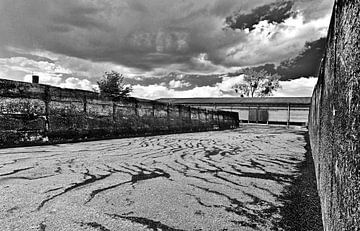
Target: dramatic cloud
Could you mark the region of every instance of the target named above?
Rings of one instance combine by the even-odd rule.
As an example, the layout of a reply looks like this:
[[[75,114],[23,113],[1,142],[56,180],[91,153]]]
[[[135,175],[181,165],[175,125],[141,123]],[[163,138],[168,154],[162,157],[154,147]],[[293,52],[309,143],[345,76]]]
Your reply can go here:
[[[217,50],[219,57],[223,57],[222,62],[224,65],[233,66],[237,65],[246,66],[261,65],[269,62],[278,64],[283,60],[296,55],[301,51],[306,41],[312,41],[317,39],[326,35],[328,23],[330,19],[330,15],[327,15],[322,18],[309,22],[305,22],[304,16],[302,13],[298,13],[295,17],[288,18],[282,24],[274,24],[263,21],[256,25],[254,29],[247,34],[247,42],[238,44],[223,50]]]
[[[319,71],[321,60],[325,51],[326,38],[322,38],[312,42],[307,42],[305,45],[305,49],[297,56],[288,60],[281,62],[280,66],[277,68],[277,72],[281,75],[283,80],[294,79],[304,76],[317,76]]]
[[[259,22],[264,21],[268,21],[268,23],[282,23],[286,19],[290,18],[294,13],[292,9],[293,5],[294,5],[293,1],[282,1],[268,4],[258,7],[254,9],[248,14],[242,14],[239,12],[235,15],[227,17],[226,20],[228,27],[234,30],[237,29],[245,30],[246,29],[253,30],[255,25],[259,24]]]
[[[50,1],[38,0],[26,1],[22,0],[16,1],[5,0],[0,2],[0,11],[1,19],[0,24],[1,44],[9,46],[30,49],[42,49],[63,55],[96,61],[104,61],[144,70],[149,70],[161,66],[178,63],[196,67],[192,60],[200,54],[217,47],[220,38],[222,44],[232,44],[242,39],[238,32],[222,32],[223,19],[211,12],[217,7],[217,1],[169,1],[165,0],[143,1],[134,0],[114,1],[95,0],[90,3],[86,1],[62,1],[54,0]]]
[[[270,34],[275,41],[273,50],[268,50],[261,45],[258,50],[264,49],[265,56],[269,57],[274,50],[288,48],[294,44],[289,44],[285,47],[279,47],[276,43],[282,42],[274,38],[281,37],[285,34],[295,34],[295,36],[286,36],[289,41],[295,38],[300,48],[306,40],[298,35],[300,30],[308,34],[307,40],[312,40],[309,36],[319,36],[319,27],[324,27],[328,25],[315,25],[310,21],[304,24],[306,28],[290,29],[295,26],[288,22],[282,25],[291,16],[289,12],[294,4],[290,1],[281,2],[261,1],[202,0],[192,1],[179,1],[157,0],[151,1],[129,0],[117,1],[105,0],[84,1],[36,0],[29,1],[23,0],[3,0],[0,4],[0,41],[3,46],[31,49],[41,49],[64,55],[95,61],[103,61],[148,71],[158,67],[173,64],[181,64],[183,69],[188,68],[195,71],[205,71],[212,63],[229,65],[226,55],[228,50],[234,56],[234,48],[238,51],[242,47],[248,47],[253,48],[254,45],[246,46],[249,42],[260,35],[262,40],[263,30]],[[226,16],[238,9],[243,9],[256,15],[256,20],[252,20],[250,28],[258,28],[257,32],[250,35],[242,31],[223,30]],[[241,62],[242,58],[250,55],[250,51],[242,50],[233,60],[232,65],[248,65],[260,63],[259,56],[252,57],[247,63]],[[202,62],[198,57],[207,57],[208,63]],[[296,23],[300,23],[306,18],[297,18]],[[301,9],[304,14],[309,9]],[[278,24],[277,28],[272,28],[274,24]],[[263,2],[268,4],[258,6]],[[287,55],[283,53],[281,59]],[[321,15],[316,20],[326,15]]]
[[[326,38],[319,38],[321,39],[310,42],[306,42],[304,47],[302,51],[296,56],[283,61],[277,67],[273,64],[267,64],[253,67],[253,69],[257,71],[264,70],[271,74],[278,74],[281,76],[281,80],[287,80],[294,79],[302,77],[313,77],[318,75],[321,60],[325,51]],[[238,75],[239,71],[233,73],[229,73],[230,76],[234,75]]]
[[[189,74],[176,72],[172,72],[164,76],[156,77],[149,77],[145,78],[141,77],[129,78],[125,78],[125,82],[132,85],[144,86],[155,85],[160,85],[164,87],[168,87],[175,90],[188,90],[192,89],[196,87],[212,87],[221,82],[222,82],[222,76],[225,74],[211,74],[207,75]]]
[[[302,60],[294,58],[302,52],[306,41],[315,41],[325,36],[333,2],[332,0],[301,0],[297,1],[257,0],[186,0],[182,1],[154,0],[149,1],[141,0],[30,0],[0,0],[0,77],[18,80],[28,79],[32,73],[40,75],[40,81],[59,86],[79,87],[86,89],[91,88],[105,71],[115,70],[127,76],[126,81],[136,86],[159,86],[174,91],[183,90],[190,94],[197,88],[205,92],[221,83],[223,74],[235,71],[245,66],[274,65],[276,69],[282,61],[293,58],[294,63]],[[287,73],[287,79],[298,77],[305,76],[297,71]],[[295,67],[287,65],[288,69]]]
[[[138,85],[134,85],[134,91],[131,96],[150,99],[167,98],[197,97],[236,97],[240,96],[231,88],[235,84],[243,81],[243,75],[238,76],[234,77],[223,76],[222,81],[213,86],[207,86],[197,87],[187,90],[180,90],[172,89],[164,85],[159,85],[155,84],[146,86]],[[317,80],[317,78],[299,78],[299,79],[288,81],[280,81],[281,88],[272,95],[275,97],[310,97]]]
[[[31,81],[31,75],[35,74],[40,76],[40,83],[63,87],[78,88],[88,90],[92,90],[93,87],[98,79],[103,75],[105,71],[114,70],[123,73],[129,73],[133,71],[131,69],[109,63],[94,63],[87,60],[49,53],[38,52],[34,52],[31,54],[22,54],[16,53],[16,55],[22,55],[9,58],[0,58],[0,77],[8,79],[26,81]],[[35,59],[32,57],[42,57]],[[16,52],[25,52],[19,50]],[[80,82],[75,84],[75,81]]]

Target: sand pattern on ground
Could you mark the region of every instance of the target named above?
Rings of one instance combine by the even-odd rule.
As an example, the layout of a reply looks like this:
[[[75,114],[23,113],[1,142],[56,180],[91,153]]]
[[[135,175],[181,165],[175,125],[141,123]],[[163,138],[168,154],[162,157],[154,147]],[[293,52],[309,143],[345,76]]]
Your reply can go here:
[[[296,128],[291,129],[260,127],[245,127],[233,130],[169,135],[43,146],[6,149],[0,150],[0,218],[2,225],[1,230],[165,230],[280,230],[277,224],[281,220],[280,211],[283,204],[281,197],[285,186],[289,185],[299,173],[297,165],[305,159],[305,148],[304,129]]]

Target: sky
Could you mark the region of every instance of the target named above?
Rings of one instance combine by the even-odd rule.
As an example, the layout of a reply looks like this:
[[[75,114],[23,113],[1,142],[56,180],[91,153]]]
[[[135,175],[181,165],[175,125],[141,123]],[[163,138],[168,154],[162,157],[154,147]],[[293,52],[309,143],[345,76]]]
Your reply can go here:
[[[281,77],[281,88],[272,96],[310,96],[316,81],[318,65],[324,49],[325,39],[333,5],[333,0],[75,0],[0,0],[0,78],[29,82],[33,74],[40,75],[40,83],[69,88],[93,90],[104,72],[114,70],[124,75],[126,84],[131,84],[133,89],[132,96],[141,98],[154,99],[165,97],[220,97],[237,96],[231,86],[243,80],[243,76],[235,74],[241,69],[246,67],[263,68],[270,73],[278,73]]]

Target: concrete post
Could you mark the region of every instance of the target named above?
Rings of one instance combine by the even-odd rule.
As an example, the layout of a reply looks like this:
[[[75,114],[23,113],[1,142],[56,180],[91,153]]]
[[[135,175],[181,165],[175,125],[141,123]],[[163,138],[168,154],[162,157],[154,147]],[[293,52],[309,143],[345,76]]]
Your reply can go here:
[[[156,105],[152,104],[152,117],[155,118],[155,106]]]
[[[180,132],[183,128],[183,124],[182,115],[182,106],[180,105],[176,106],[178,107],[178,121],[179,121],[178,123],[180,127],[178,128],[177,128]]]
[[[135,115],[138,116],[138,104],[139,103],[135,102],[134,111],[135,111]]]
[[[192,124],[191,111],[191,107],[188,107],[188,115],[189,123]]]
[[[50,129],[50,127],[49,114],[50,114],[49,109],[49,104],[51,100],[51,98],[49,86],[46,86],[45,89],[45,96],[44,100],[45,106],[45,116],[44,114],[45,122],[45,136],[46,134]]]
[[[112,105],[112,110],[113,108],[112,112],[112,116],[114,123],[116,120],[116,104],[113,100]],[[84,104],[84,111],[86,114],[86,99],[85,97]]]
[[[290,122],[290,104],[288,104],[288,113],[287,124],[287,128],[289,128]]]
[[[166,108],[167,116],[167,124],[169,131],[171,129],[170,122],[171,121],[170,116],[170,106],[168,103]]]
[[[152,109],[151,113],[152,119],[152,130],[155,134],[155,132],[157,128],[156,127],[158,126],[155,126],[156,119],[155,116],[155,105],[156,104],[152,103]]]
[[[178,114],[180,120],[182,117],[182,106],[180,105],[176,107],[178,107]]]

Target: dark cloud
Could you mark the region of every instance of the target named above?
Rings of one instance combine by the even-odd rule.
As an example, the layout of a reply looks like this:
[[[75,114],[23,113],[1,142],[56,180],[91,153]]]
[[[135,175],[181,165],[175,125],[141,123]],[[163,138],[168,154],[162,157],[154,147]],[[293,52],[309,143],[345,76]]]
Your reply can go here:
[[[326,38],[321,38],[311,42],[306,42],[303,50],[296,56],[286,60],[282,61],[279,66],[276,67],[275,64],[268,64],[252,67],[256,71],[264,70],[271,74],[277,74],[281,76],[281,80],[285,81],[299,78],[304,77],[313,77],[318,75],[319,68],[321,60],[325,52]],[[241,70],[232,73],[228,73],[228,76],[233,77],[242,74]]]
[[[48,28],[52,31],[51,25],[55,25],[55,29],[60,28],[59,32],[65,32],[69,31],[71,26],[75,28],[80,28],[92,30],[95,29],[102,31],[109,31],[113,28],[102,20],[91,16],[98,14],[102,10],[94,7],[88,7],[74,6],[73,8],[69,8],[65,10],[58,12],[54,12],[54,14],[50,16],[51,24]]]
[[[127,84],[136,85],[140,85],[144,86],[161,84],[165,86],[169,86],[171,81],[180,81],[185,84],[181,87],[181,90],[187,90],[192,89],[195,87],[214,86],[218,83],[222,83],[222,76],[219,74],[197,75],[199,74],[189,74],[176,72],[172,72],[160,77],[150,77],[126,78],[125,81]]]
[[[180,2],[175,4],[170,4],[166,1],[160,0],[150,2],[133,0],[117,1],[94,1],[89,4],[83,2],[65,1],[51,1],[35,0],[31,2],[22,0],[16,2],[5,0],[1,3],[0,12],[1,18],[0,26],[1,44],[30,49],[42,49],[61,54],[90,60],[111,62],[148,71],[156,67],[179,63],[184,64],[191,63],[191,58],[208,50],[216,49],[216,38],[220,37],[233,43],[239,39],[234,36],[225,37],[220,35],[221,31],[215,25],[216,18],[210,14],[204,4],[184,5]],[[188,11],[179,12],[177,6],[189,7]],[[202,10],[203,14],[196,14]]]
[[[285,59],[296,53],[297,49],[290,49],[296,44],[303,44],[306,40],[318,38],[317,28],[312,30],[308,29],[303,34],[296,32],[299,38],[290,38],[288,42],[278,41],[277,37],[265,38],[261,48],[258,41],[251,43],[252,37],[261,37],[257,34],[249,34],[239,30],[223,30],[225,18],[233,12],[242,9],[239,17],[244,19],[245,24],[240,22],[239,26],[251,27],[260,20],[267,20],[280,23],[289,16],[293,8],[306,11],[306,15],[312,15],[309,9],[311,0],[301,0],[293,6],[291,1],[274,2],[274,0],[250,0],[246,1],[230,0],[189,0],[179,1],[157,0],[148,1],[140,0],[97,0],[89,1],[81,0],[77,1],[69,0],[0,0],[0,56],[4,56],[8,47],[13,47],[31,51],[37,50],[50,52],[64,56],[82,59],[97,63],[110,63],[130,68],[142,73],[155,72],[159,69],[165,72],[178,71],[189,73],[218,73],[228,68],[239,67],[246,65],[255,65]],[[207,56],[206,60],[198,60],[203,53]],[[285,29],[277,36],[284,37]],[[328,0],[320,0],[323,6]],[[279,27],[273,30],[283,29]],[[33,60],[39,60],[37,56]],[[254,49],[260,47],[258,51]]]
[[[218,0],[214,2],[214,4],[209,7],[209,12],[214,15],[216,15],[222,18],[226,18],[229,14],[234,12],[238,10],[239,9],[241,9],[245,11],[250,11],[258,6],[266,4],[268,4],[274,1],[275,0],[253,0],[249,1],[229,0]]]
[[[319,38],[321,39],[311,42],[307,42],[303,51],[297,56],[293,58],[284,61],[280,63],[280,65],[277,69],[277,73],[281,75],[283,80],[287,80],[294,79],[302,77],[317,76],[318,74],[320,63],[324,53],[325,52],[326,38]]]
[[[36,62],[40,62],[55,63],[55,61],[47,57],[42,56],[33,54],[26,53],[21,50],[17,50],[15,49],[11,50],[7,49],[0,49],[0,58],[4,58],[19,57],[23,57]]]
[[[294,15],[294,11],[292,9],[294,2],[292,1],[279,1],[277,2],[268,4],[258,7],[254,9],[248,14],[243,14],[240,12],[238,12],[234,15],[226,18],[226,23],[228,27],[234,30],[237,29],[243,30],[246,29],[253,30],[254,28],[253,26],[257,24],[261,21],[267,20],[270,23],[279,23],[284,22],[284,20]]]
[[[265,70],[267,73],[272,74],[278,74],[277,69],[275,65],[276,64],[267,64],[263,65],[252,67],[253,70],[258,71]],[[229,77],[235,77],[240,75],[243,74],[243,70],[239,70],[235,72],[231,72],[226,75]]]
[[[276,74],[277,72],[277,71],[274,64],[264,64],[266,65],[259,66],[252,68],[256,71],[265,70],[267,73],[272,74]]]

